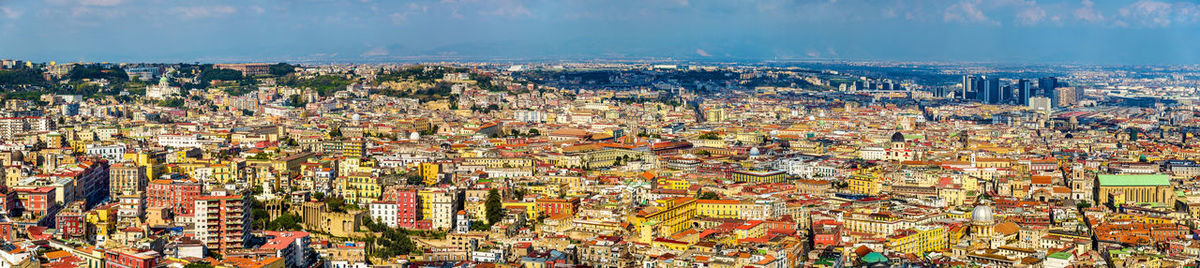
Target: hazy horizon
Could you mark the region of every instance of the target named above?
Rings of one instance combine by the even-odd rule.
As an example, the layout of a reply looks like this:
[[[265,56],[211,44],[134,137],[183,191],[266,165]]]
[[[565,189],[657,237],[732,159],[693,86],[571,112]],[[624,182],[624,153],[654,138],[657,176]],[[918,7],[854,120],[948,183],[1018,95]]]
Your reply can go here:
[[[1026,1],[1022,0],[868,1],[835,0],[825,1],[583,1],[453,0],[431,1],[261,1],[69,0],[22,1],[0,0],[0,58],[69,62],[235,62],[239,61],[340,62],[391,62],[441,60],[609,60],[783,61],[976,62],[1028,64],[1174,65],[1200,62],[1200,4],[1193,1]]]

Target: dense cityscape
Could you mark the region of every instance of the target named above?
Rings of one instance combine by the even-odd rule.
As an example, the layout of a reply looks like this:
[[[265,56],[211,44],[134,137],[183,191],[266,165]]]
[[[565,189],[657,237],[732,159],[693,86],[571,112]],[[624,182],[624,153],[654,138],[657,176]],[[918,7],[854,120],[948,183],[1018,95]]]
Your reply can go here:
[[[1193,104],[1200,72],[1192,68],[1119,68],[1099,66],[1025,67],[962,64],[813,62],[758,64],[682,62],[335,64],[244,63],[230,64],[67,63],[4,60],[0,62],[0,86],[5,90],[0,130],[4,185],[0,189],[0,267],[957,267],[1194,267],[1200,255],[1200,165],[1195,148],[1198,121]]]
[[[999,268],[1200,268],[1200,0],[125,0],[0,0],[0,268]]]

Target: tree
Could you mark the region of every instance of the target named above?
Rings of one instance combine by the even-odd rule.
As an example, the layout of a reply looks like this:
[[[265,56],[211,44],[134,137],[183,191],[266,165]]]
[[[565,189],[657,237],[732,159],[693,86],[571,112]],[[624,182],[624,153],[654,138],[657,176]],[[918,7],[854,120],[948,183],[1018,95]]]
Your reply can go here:
[[[301,95],[290,95],[287,100],[289,100],[287,102],[289,106],[294,107],[301,108],[305,106],[306,104],[305,100],[303,99]]]
[[[270,214],[265,209],[259,208],[254,208],[251,212],[252,221],[252,225],[257,228],[266,228],[270,225],[268,223],[270,220]]]
[[[527,190],[524,188],[518,188],[513,191],[513,193],[514,197],[518,200],[521,200],[527,194]]]
[[[302,219],[298,216],[290,213],[285,212],[275,219],[269,222],[266,227],[266,230],[300,230],[302,229],[299,223]]]
[[[471,231],[488,231],[491,229],[491,225],[485,223],[481,221],[471,221],[469,226]]]
[[[1091,207],[1091,205],[1089,202],[1085,201],[1080,201],[1076,204],[1077,206],[1077,208],[1081,210],[1087,208]]]
[[[422,185],[425,183],[424,182],[423,178],[419,175],[415,173],[411,173],[406,176],[406,180],[407,184],[412,185]]]
[[[329,136],[334,138],[341,137],[342,137],[342,132],[341,134],[340,128],[335,128],[329,132]]]
[[[529,129],[527,133],[527,136],[533,137],[536,136],[540,136],[540,131],[537,129]]]
[[[324,201],[330,211],[337,212],[346,212],[347,205],[344,199],[340,197],[327,197]]]
[[[719,199],[719,195],[717,193],[713,192],[704,192],[700,194],[699,193],[698,199],[705,200],[717,200]]]
[[[497,189],[491,189],[488,194],[485,205],[486,212],[486,216],[489,224],[494,224],[502,220],[504,214],[502,206],[501,198]]]
[[[276,76],[284,76],[295,72],[296,66],[286,63],[278,63],[269,66],[269,73]]]

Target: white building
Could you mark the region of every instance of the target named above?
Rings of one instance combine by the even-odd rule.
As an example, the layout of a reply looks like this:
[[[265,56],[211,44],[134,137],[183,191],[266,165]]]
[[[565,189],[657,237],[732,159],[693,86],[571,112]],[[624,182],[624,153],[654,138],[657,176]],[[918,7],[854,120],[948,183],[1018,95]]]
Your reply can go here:
[[[398,206],[400,205],[396,202],[384,201],[376,201],[369,204],[369,212],[372,219],[377,223],[385,225],[392,228],[397,228]]]
[[[431,198],[432,207],[432,212],[431,227],[436,230],[449,230],[453,228],[453,218],[455,214],[454,207],[454,196],[452,193],[444,192],[438,192],[433,194]]]
[[[170,134],[166,135],[160,135],[157,140],[159,145],[167,147],[180,148],[198,148],[202,147],[201,137],[199,134],[185,135],[173,135]]]
[[[525,122],[529,122],[544,123],[546,120],[546,115],[543,111],[525,110],[514,111],[514,119],[518,121]]]
[[[162,77],[157,85],[152,85],[147,87],[145,94],[146,98],[155,99],[163,99],[176,97],[180,96],[181,91],[179,87],[169,86],[167,77]]]
[[[87,155],[92,156],[98,156],[105,159],[112,161],[122,159],[126,151],[126,146],[123,144],[115,144],[111,145],[87,145],[85,150]]]

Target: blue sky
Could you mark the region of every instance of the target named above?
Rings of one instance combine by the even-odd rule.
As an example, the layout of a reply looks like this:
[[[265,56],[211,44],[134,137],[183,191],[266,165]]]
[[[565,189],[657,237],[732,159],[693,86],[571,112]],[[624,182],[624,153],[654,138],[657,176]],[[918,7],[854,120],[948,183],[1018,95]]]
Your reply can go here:
[[[44,61],[204,61],[383,61],[442,56],[495,59],[516,58],[652,58],[729,60],[816,59],[1027,63],[1200,64],[1200,0],[1089,1],[979,0],[764,0],[760,1],[738,0],[457,0],[411,1],[358,0],[336,1],[302,0],[238,0],[234,1],[178,0],[0,0],[0,57]]]

